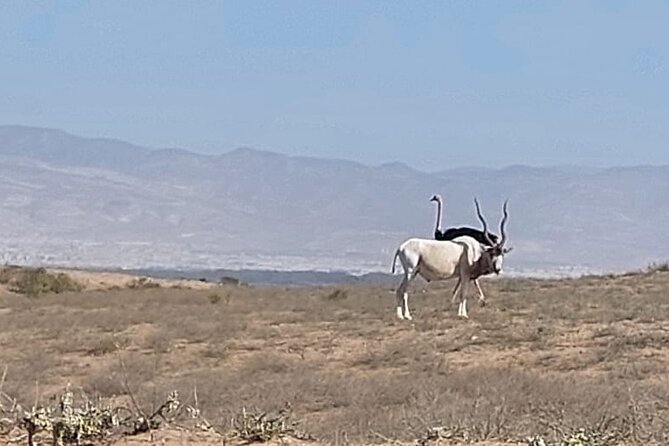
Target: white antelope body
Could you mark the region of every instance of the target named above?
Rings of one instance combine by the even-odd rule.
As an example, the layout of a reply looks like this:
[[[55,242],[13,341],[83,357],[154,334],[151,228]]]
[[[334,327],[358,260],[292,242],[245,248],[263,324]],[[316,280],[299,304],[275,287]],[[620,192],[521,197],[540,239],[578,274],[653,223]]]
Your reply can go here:
[[[396,292],[397,302],[397,318],[412,320],[409,310],[407,289],[410,283],[418,274],[429,282],[444,280],[457,277],[458,281],[453,294],[453,300],[459,300],[458,316],[468,318],[467,309],[466,295],[469,282],[485,274],[501,272],[504,254],[511,250],[503,248],[506,241],[505,224],[508,217],[506,201],[503,208],[504,214],[500,226],[502,237],[498,243],[490,243],[490,247],[483,246],[476,240],[467,236],[459,237],[451,241],[441,241],[417,238],[411,238],[402,243],[396,251],[392,270],[394,274],[397,259],[399,259],[404,271],[404,276]],[[488,234],[486,221],[481,214],[477,199],[475,201],[478,217],[483,222],[484,233]]]

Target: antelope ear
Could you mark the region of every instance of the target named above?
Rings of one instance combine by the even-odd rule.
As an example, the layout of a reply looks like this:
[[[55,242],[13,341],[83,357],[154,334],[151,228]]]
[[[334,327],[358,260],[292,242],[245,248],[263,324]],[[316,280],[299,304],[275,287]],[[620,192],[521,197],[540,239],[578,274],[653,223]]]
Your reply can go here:
[[[512,251],[514,248],[512,245],[511,247],[505,248],[502,250],[503,254],[506,254]]]

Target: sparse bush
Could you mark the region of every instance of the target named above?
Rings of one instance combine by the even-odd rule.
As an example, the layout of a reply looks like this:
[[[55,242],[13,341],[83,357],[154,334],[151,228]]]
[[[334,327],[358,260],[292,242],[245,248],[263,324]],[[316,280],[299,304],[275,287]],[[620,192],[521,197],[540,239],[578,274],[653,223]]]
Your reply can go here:
[[[147,417],[140,409],[133,410],[100,399],[90,400],[86,395],[82,396],[83,402],[75,406],[75,396],[68,385],[64,393],[57,399],[59,403],[45,406],[35,406],[25,412],[19,405],[13,405],[12,410],[5,410],[0,404],[0,413],[8,427],[21,429],[26,432],[28,445],[36,445],[39,436],[40,444],[45,444],[46,437],[51,436],[51,446],[61,446],[65,444],[91,444],[91,441],[104,438],[116,434],[134,435],[160,427],[163,421],[173,421],[181,412],[182,406],[176,391],[170,393],[166,401]],[[185,412],[193,419],[199,416],[199,409],[185,406]]]
[[[98,356],[102,356],[106,354],[113,353],[126,347],[129,345],[130,341],[127,337],[117,336],[105,336],[98,341],[94,346],[87,350],[87,355]]]
[[[417,440],[418,446],[426,446],[432,442],[436,442],[444,440],[452,441],[455,440],[468,440],[468,435],[465,429],[461,427],[447,427],[439,426],[437,427],[431,427]]]
[[[213,292],[208,295],[208,299],[211,304],[215,304],[219,302],[222,298],[220,294]]]
[[[9,279],[10,290],[21,294],[25,294],[32,297],[47,293],[61,293],[69,291],[82,291],[83,285],[73,279],[68,275],[64,273],[51,273],[42,267],[35,269],[23,269],[17,270],[13,278]]]
[[[290,406],[288,406],[274,414],[256,411],[254,412],[247,412],[245,408],[236,416],[232,419],[232,427],[230,435],[247,443],[263,442],[267,442],[274,439],[282,439],[288,437],[305,440],[311,440],[313,437],[299,430],[296,422],[291,419]]]
[[[203,352],[202,355],[207,358],[218,359],[224,359],[229,356],[230,352],[229,345],[224,343],[210,343],[207,347]]]
[[[142,346],[153,351],[155,353],[167,353],[171,350],[172,344],[170,339],[163,330],[149,334],[145,339]]]
[[[335,301],[343,300],[347,298],[349,293],[345,290],[340,289],[336,289],[324,297],[326,300]]]
[[[654,262],[650,264],[647,268],[647,272],[649,273],[658,272],[669,272],[669,261],[664,261],[666,262],[657,262],[659,263]]]
[[[547,446],[547,444],[545,440],[541,437],[533,436],[529,437],[525,440],[527,446]]]
[[[0,284],[6,284],[10,283],[14,279],[15,279],[22,269],[21,267],[17,266],[4,266],[0,271]]]
[[[224,276],[219,280],[219,284],[224,285],[234,286],[238,286],[241,285],[241,281],[237,278],[229,276]]]
[[[142,289],[159,288],[160,284],[147,277],[142,277],[131,280],[127,285],[127,288],[132,289]]]

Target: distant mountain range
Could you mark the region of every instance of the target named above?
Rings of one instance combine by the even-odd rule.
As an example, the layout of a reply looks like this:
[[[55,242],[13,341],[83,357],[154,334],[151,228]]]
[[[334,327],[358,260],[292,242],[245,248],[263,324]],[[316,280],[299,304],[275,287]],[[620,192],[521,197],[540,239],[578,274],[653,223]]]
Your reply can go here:
[[[503,199],[509,197],[509,236],[514,249],[505,262],[509,270],[533,272],[571,272],[636,268],[669,258],[669,234],[664,229],[669,218],[669,165],[595,169],[577,166],[537,168],[517,165],[498,169],[475,168],[444,169],[436,173],[424,173],[395,162],[372,167],[349,161],[286,156],[244,147],[218,156],[197,154],[183,149],[150,149],[115,140],[81,138],[59,130],[20,126],[0,126],[0,259],[12,263],[132,268],[326,270],[356,272],[389,271],[396,245],[409,236],[432,237],[436,208],[427,200],[436,192],[445,198],[445,225],[478,225],[471,200],[478,195],[490,224],[497,228]]]

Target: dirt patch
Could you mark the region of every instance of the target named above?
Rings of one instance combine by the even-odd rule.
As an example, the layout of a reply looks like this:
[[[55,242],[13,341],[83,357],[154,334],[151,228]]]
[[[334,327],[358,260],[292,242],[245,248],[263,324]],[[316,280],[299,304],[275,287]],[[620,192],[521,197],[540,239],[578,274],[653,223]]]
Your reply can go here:
[[[79,282],[85,284],[87,290],[106,290],[118,288],[126,288],[133,285],[141,287],[143,282],[145,287],[150,287],[152,283],[162,287],[171,288],[179,288],[196,289],[200,290],[216,288],[216,284],[198,281],[197,280],[150,278],[129,274],[66,269],[50,269],[54,272],[61,272],[67,274]]]

